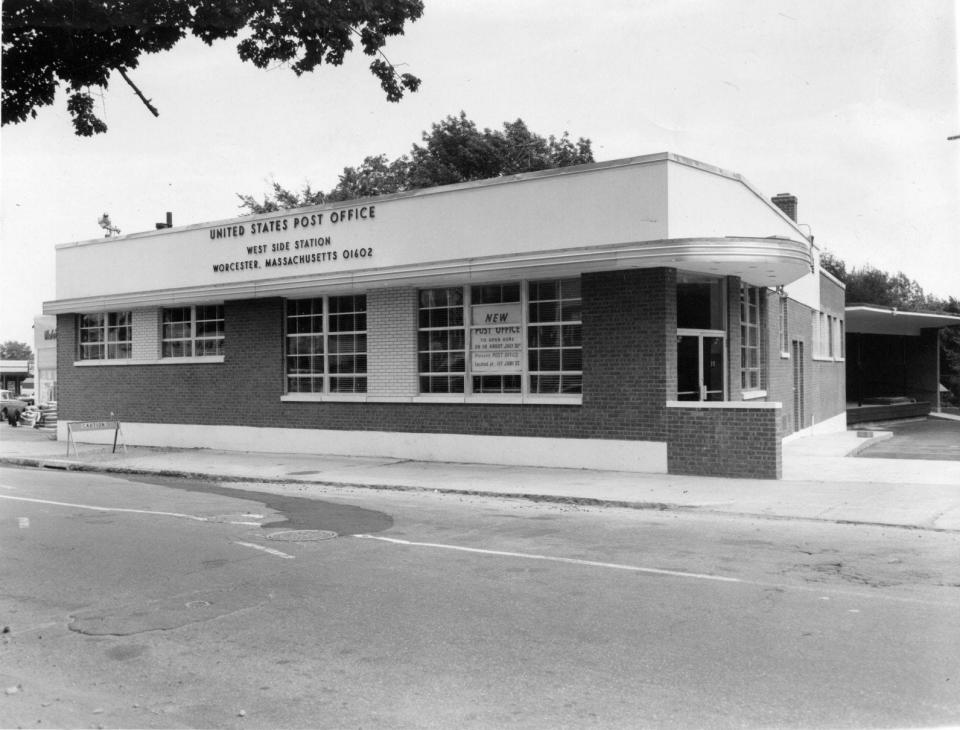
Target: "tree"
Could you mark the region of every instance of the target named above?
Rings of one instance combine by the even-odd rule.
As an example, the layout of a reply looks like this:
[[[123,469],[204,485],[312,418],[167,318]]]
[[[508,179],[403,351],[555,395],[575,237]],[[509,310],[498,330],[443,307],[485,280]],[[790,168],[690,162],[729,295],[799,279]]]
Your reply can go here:
[[[30,360],[33,356],[32,349],[28,344],[17,341],[8,340],[0,345],[0,359],[7,360]]]
[[[846,282],[848,277],[845,262],[830,252],[825,250],[821,253],[820,260],[820,267],[834,276],[842,282]]]
[[[300,194],[292,192],[273,181],[273,194],[265,197],[262,202],[249,195],[238,194],[242,207],[251,213],[272,212],[276,210],[399,192],[592,162],[593,158],[590,139],[580,138],[574,143],[566,132],[558,139],[553,136],[546,138],[531,132],[521,119],[504,123],[503,130],[480,129],[461,111],[459,116],[448,116],[422,135],[422,145],[414,144],[410,153],[390,162],[385,154],[366,157],[359,167],[345,167],[337,185],[327,193],[312,193],[308,184]]]
[[[262,69],[277,63],[287,65],[298,77],[324,63],[338,67],[358,39],[364,53],[375,57],[369,66],[390,101],[399,101],[406,91],[415,92],[422,82],[410,73],[400,74],[381,52],[389,36],[403,35],[405,23],[419,20],[423,11],[422,0],[185,0],[146,2],[140,0],[4,0],[2,7],[2,124],[17,123],[36,117],[37,109],[53,103],[58,86],[65,84],[69,95],[67,103],[77,136],[89,136],[107,131],[107,126],[95,114],[91,87],[107,88],[114,70],[127,82],[155,117],[159,113],[128,75],[138,66],[141,54],[168,51],[189,32],[207,44],[244,34],[237,47],[239,57]]]

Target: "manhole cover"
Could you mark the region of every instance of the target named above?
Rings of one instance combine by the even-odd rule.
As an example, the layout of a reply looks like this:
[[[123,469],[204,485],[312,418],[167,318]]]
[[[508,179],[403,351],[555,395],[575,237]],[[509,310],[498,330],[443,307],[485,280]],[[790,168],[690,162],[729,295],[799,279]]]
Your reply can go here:
[[[265,535],[266,539],[278,541],[289,542],[320,541],[338,537],[338,533],[332,531],[320,530],[287,530],[274,532]]]

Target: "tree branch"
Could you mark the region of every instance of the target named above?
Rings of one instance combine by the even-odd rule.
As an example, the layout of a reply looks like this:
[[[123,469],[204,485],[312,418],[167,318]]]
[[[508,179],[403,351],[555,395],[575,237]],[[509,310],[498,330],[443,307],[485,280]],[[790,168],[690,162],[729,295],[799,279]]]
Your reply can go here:
[[[135,92],[144,104],[155,117],[159,117],[159,112],[143,94],[135,84],[131,80],[123,68],[118,68],[119,73]]]

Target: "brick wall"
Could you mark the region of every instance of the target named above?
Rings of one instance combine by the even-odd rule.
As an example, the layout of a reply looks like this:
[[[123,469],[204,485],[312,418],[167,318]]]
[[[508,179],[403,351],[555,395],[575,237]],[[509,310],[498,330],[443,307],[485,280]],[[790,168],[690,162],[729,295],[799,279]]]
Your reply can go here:
[[[779,301],[777,304],[777,324],[769,329],[770,336],[765,345],[769,367],[767,373],[768,379],[766,401],[782,402],[782,408],[779,412],[780,426],[783,435],[789,435],[795,431],[794,376],[795,364],[792,351],[786,358],[781,354],[780,333]],[[812,309],[791,299],[786,299],[787,313],[788,346],[792,350],[795,340],[803,344],[804,356],[803,369],[804,391],[804,411],[801,415],[803,427],[812,426],[811,389],[813,385],[812,350]]]
[[[812,410],[811,417],[814,423],[818,423],[840,414],[845,410],[846,396],[846,379],[845,364],[838,349],[833,360],[815,360],[812,364]],[[821,274],[820,279],[820,296],[821,310],[841,321],[845,320],[845,289],[831,278]],[[843,338],[837,334],[835,345],[842,347],[841,343]]]
[[[92,419],[118,413],[126,420],[137,422],[240,425],[328,429],[643,440],[662,441],[666,436],[664,403],[675,388],[675,275],[673,270],[641,270],[583,275],[584,368],[583,405],[414,403],[284,402],[283,300],[278,298],[226,302],[224,363],[73,366],[76,349],[76,316],[60,315],[63,347],[59,349],[62,390],[60,409],[63,419]],[[394,353],[405,369],[400,375],[408,384],[415,375],[416,326],[412,312],[416,293],[391,290],[368,294],[368,310],[378,310],[383,303],[396,302],[403,310],[391,316],[373,315],[371,325],[397,341],[406,338],[405,352]],[[401,377],[391,384],[388,370],[373,366],[376,387],[399,393],[404,386]]]
[[[676,272],[671,268],[585,274],[582,278],[583,313],[583,354],[584,362],[583,395],[584,426],[592,437],[664,440],[666,435],[664,407],[667,399],[676,396]]]
[[[770,322],[768,330],[770,337],[764,348],[768,359],[768,372],[767,400],[782,402],[783,408],[780,417],[783,434],[788,435],[796,431],[796,414],[794,391],[794,370],[796,366],[793,350],[795,340],[803,345],[803,412],[800,416],[801,428],[807,428],[839,415],[845,410],[846,392],[845,363],[839,358],[832,360],[814,359],[814,310],[791,299],[787,299],[788,317],[788,341],[790,356],[785,358],[781,356],[779,309],[778,297],[771,296],[768,309]],[[821,275],[821,310],[841,319],[844,317],[844,290],[832,280]]]
[[[780,417],[780,409],[735,407],[712,408],[683,406],[667,408],[668,438],[668,472],[672,474],[687,474],[750,478],[779,479],[782,474],[782,459]]]
[[[224,362],[75,366],[76,316],[59,316],[60,413],[67,420],[104,418],[112,412],[131,422],[290,428],[661,441],[668,441],[673,467],[680,473],[774,477],[779,474],[779,411],[751,409],[667,409],[676,392],[676,271],[668,268],[584,274],[582,278],[583,366],[583,405],[396,402],[281,402],[284,391],[283,299],[276,298],[226,302]],[[416,291],[392,289],[368,293],[368,358],[371,395],[408,395],[416,390]],[[135,326],[157,329],[157,312],[135,316]],[[729,345],[736,358],[730,375],[739,384],[738,334]],[[738,310],[739,290],[730,281],[730,311]],[[804,309],[809,332],[809,310]]]

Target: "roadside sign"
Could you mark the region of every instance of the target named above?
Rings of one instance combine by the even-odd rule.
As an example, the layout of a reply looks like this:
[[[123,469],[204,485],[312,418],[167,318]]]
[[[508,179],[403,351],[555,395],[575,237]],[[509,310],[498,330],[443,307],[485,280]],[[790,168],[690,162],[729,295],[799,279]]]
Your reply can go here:
[[[79,457],[79,453],[74,436],[74,432],[81,431],[90,431],[113,430],[114,432],[112,453],[116,453],[118,441],[126,454],[126,446],[122,439],[121,429],[119,420],[107,420],[105,421],[73,422],[68,423],[67,455],[69,458],[72,447],[75,454]]]

